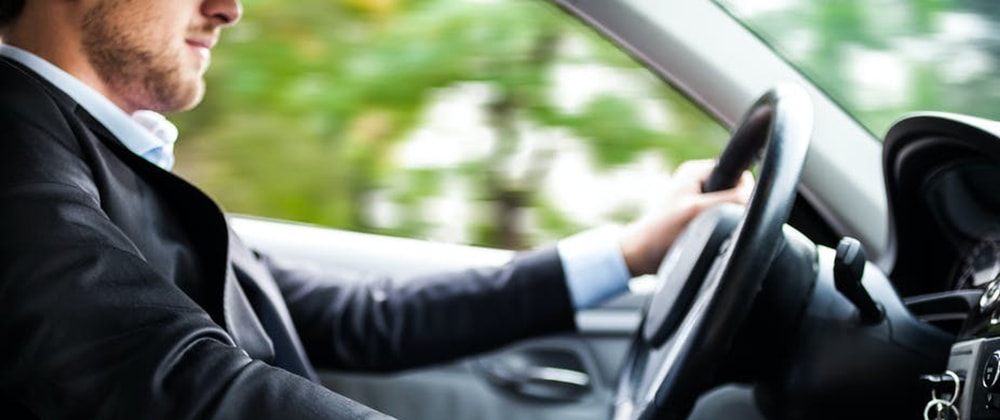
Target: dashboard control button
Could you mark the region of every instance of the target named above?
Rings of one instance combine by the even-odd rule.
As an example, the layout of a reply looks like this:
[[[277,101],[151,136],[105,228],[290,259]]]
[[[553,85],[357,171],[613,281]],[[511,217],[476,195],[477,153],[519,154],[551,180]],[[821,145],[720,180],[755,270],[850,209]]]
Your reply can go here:
[[[994,309],[998,301],[1000,301],[1000,278],[991,282],[980,298],[979,302],[980,310],[984,313],[989,312]]]
[[[988,409],[995,410],[1000,410],[1000,393],[988,393],[986,397],[986,405]]]
[[[983,370],[983,384],[987,389],[996,390],[996,386],[998,382],[998,378],[1000,371],[1000,351],[996,351],[988,358]]]

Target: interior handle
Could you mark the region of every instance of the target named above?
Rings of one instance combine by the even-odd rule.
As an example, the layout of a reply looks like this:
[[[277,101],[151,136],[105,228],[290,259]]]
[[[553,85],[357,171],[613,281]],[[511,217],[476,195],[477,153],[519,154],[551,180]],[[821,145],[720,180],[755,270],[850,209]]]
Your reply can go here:
[[[562,402],[578,400],[591,390],[593,383],[591,376],[586,372],[577,356],[566,353],[560,353],[558,358],[545,357],[539,358],[536,352],[506,354],[481,360],[479,366],[486,379],[493,385],[518,396],[539,400]]]
[[[528,370],[526,377],[527,381],[549,382],[554,384],[575,387],[579,387],[585,389],[590,386],[590,376],[583,372],[567,369],[548,367],[535,367]]]

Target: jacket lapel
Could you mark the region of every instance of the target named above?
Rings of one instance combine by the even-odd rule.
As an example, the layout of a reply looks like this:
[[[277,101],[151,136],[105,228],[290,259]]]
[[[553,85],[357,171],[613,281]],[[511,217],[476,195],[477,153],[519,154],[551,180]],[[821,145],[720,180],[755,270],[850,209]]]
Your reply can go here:
[[[316,380],[319,379],[310,363],[293,323],[292,319],[280,290],[270,272],[230,229],[229,241],[231,262],[237,278],[248,295],[252,296],[253,308],[271,337],[275,355],[275,364],[300,375]]]
[[[254,358],[270,362],[306,377],[316,379],[315,373],[308,361],[280,292],[269,272],[259,264],[231,231],[221,210],[210,198],[193,185],[133,153],[103,125],[66,94],[44,78],[14,60],[0,56],[0,65],[8,65],[38,82],[64,110],[68,110],[67,123],[80,139],[84,155],[95,167],[95,184],[102,184],[97,178],[103,177],[105,194],[101,194],[102,206],[112,217],[143,209],[144,200],[153,200],[155,205],[169,210],[187,240],[179,245],[191,248],[186,258],[173,264],[195,265],[188,270],[177,270],[173,267],[155,267],[171,281],[191,281],[197,289],[191,296],[215,322],[224,328],[238,345]],[[141,184],[136,197],[130,196],[128,191],[113,188],[120,183],[130,185]],[[150,226],[131,226],[131,231],[148,230]],[[137,253],[153,264],[138,247]],[[173,243],[163,243],[165,247],[178,246]]]
[[[274,347],[271,339],[258,317],[231,264],[230,245],[230,231],[225,217],[214,201],[188,182],[162,169],[130,151],[101,124],[83,109],[78,107],[77,114],[102,143],[151,187],[163,194],[165,201],[180,213],[177,218],[184,222],[192,240],[189,244],[201,258],[200,277],[207,285],[203,299],[198,302],[218,324],[224,327],[238,345],[254,358],[268,362],[274,359]]]

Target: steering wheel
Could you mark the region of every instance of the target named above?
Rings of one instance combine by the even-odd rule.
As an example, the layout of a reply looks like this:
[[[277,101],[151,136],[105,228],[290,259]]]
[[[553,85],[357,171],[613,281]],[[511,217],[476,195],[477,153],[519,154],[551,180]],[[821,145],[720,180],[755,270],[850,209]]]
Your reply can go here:
[[[755,188],[745,209],[734,205],[711,208],[694,219],[676,240],[664,258],[658,273],[659,284],[643,314],[643,320],[633,341],[619,379],[612,419],[682,419],[687,417],[697,397],[713,383],[716,370],[733,344],[733,339],[749,312],[768,270],[782,243],[782,228],[791,211],[812,132],[812,105],[806,92],[796,85],[781,85],[766,92],[747,112],[703,187],[706,192],[734,186],[743,171],[762,156]]]

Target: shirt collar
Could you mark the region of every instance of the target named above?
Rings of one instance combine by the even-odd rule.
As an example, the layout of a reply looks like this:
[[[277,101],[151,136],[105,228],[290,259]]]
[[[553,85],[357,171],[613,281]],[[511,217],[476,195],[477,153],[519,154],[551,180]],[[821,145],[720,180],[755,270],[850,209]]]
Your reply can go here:
[[[168,170],[172,164],[173,146],[178,134],[176,127],[163,116],[152,111],[138,111],[132,117],[97,91],[51,63],[25,50],[9,45],[0,45],[0,55],[21,63],[40,75],[68,95],[103,125],[131,151]],[[154,160],[147,157],[160,148],[162,153],[170,154],[170,160]]]

